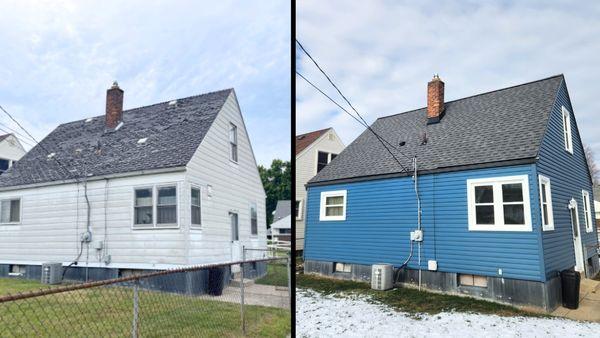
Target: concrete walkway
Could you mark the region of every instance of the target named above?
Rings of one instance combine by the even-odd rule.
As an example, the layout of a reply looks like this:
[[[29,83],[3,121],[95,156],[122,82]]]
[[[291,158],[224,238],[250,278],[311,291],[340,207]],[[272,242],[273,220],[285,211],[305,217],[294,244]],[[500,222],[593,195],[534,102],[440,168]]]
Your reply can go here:
[[[552,315],[577,320],[600,322],[600,281],[597,281],[589,279],[582,279],[580,287],[580,299],[579,308],[575,310],[568,309],[561,306],[551,313]]]

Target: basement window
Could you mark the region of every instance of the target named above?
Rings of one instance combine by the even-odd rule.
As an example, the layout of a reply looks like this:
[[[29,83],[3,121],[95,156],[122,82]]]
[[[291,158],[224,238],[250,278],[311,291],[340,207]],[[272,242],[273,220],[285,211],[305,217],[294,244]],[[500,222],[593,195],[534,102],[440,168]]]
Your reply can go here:
[[[26,266],[22,265],[10,265],[9,267],[9,271],[8,275],[11,276],[24,276],[26,273]]]
[[[5,224],[16,224],[20,223],[21,213],[21,199],[7,199],[0,201],[0,223]]]
[[[334,272],[349,273],[351,272],[351,264],[341,263],[337,262],[335,263],[334,264]]]
[[[327,191],[321,192],[320,220],[321,221],[342,221],[346,219],[346,202],[347,190],[340,190],[338,191]]]
[[[468,274],[459,274],[458,277],[458,282],[459,286],[471,286],[487,288],[487,277],[485,276],[476,275]]]

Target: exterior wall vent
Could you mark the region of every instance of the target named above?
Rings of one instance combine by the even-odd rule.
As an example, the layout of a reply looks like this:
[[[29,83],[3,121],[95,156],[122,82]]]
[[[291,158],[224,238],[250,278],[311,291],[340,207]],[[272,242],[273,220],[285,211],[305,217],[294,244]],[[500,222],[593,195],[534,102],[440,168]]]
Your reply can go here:
[[[389,264],[376,264],[372,266],[371,283],[371,288],[375,290],[388,290],[393,288],[393,275],[394,273],[393,266]]]

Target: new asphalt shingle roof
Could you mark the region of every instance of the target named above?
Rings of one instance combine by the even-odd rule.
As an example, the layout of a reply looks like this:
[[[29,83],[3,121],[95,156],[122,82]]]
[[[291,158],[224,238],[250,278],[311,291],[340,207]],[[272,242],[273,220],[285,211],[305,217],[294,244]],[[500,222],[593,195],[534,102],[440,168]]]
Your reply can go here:
[[[87,123],[87,119],[61,124],[12,167],[0,177],[0,188],[72,179],[76,177],[91,176],[100,176],[146,170],[170,168],[184,166],[188,163],[233,89],[225,90],[179,99],[175,106],[166,102],[123,111],[123,125],[117,130],[106,130],[105,125],[105,115],[97,116]],[[137,143],[141,138],[148,138],[144,145]],[[48,158],[48,153],[55,153],[54,158]]]
[[[412,173],[411,158],[416,155],[419,171],[444,171],[465,166],[469,166],[516,160],[532,159],[536,157],[546,128],[549,115],[560,85],[564,78],[562,74],[549,78],[452,101],[446,102],[444,114],[439,123],[427,125],[426,108],[410,111],[377,119],[371,126],[373,130],[394,145],[398,150],[392,150],[401,163]],[[383,175],[406,175],[406,173],[370,131],[366,130],[308,183],[310,184]],[[406,143],[402,146],[398,146],[402,142]]]

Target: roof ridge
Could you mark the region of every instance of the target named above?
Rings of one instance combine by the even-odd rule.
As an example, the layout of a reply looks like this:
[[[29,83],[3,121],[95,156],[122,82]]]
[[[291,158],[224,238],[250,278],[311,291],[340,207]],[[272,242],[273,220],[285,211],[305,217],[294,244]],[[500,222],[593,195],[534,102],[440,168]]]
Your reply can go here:
[[[315,130],[301,134],[295,136],[296,138],[307,135],[313,133],[319,132],[323,132],[327,130],[332,129],[332,127],[326,127],[328,128],[318,129],[320,130]]]
[[[489,91],[472,95],[449,101],[445,102],[445,104],[463,100],[472,98],[497,92],[531,84],[548,80],[559,77],[564,77],[563,73],[559,74],[540,79],[518,84]],[[420,110],[428,108],[426,106],[419,108],[410,110],[377,118],[376,120],[392,117],[403,114],[414,112]]]

